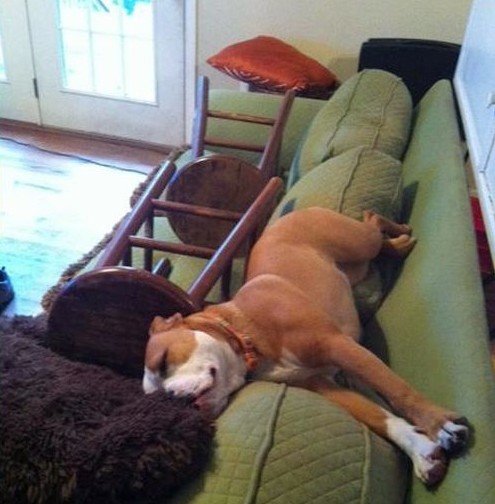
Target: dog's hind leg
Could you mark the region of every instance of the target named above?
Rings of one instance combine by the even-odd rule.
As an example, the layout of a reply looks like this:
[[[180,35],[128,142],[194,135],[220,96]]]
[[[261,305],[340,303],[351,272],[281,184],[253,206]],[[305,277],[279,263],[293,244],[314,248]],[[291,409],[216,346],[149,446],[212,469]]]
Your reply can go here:
[[[387,235],[392,238],[400,236],[404,234],[410,235],[412,231],[412,227],[407,224],[400,224],[393,221],[375,212],[369,210],[363,211],[363,222],[372,224],[374,226],[381,232]]]
[[[403,258],[407,257],[416,244],[418,239],[407,234],[403,234],[399,236],[394,238],[384,238],[383,243],[380,253],[387,255],[392,257]]]
[[[382,437],[391,441],[404,451],[411,458],[415,473],[425,484],[429,486],[438,484],[445,476],[448,464],[448,459],[440,443],[432,441],[424,434],[419,431],[405,420],[394,415],[368,399],[357,392],[337,386],[334,382],[318,375],[309,379],[299,386],[315,392],[332,402],[336,403],[347,411],[357,420],[365,424],[374,432]]]
[[[390,220],[372,211],[363,211],[363,222],[370,224],[377,228],[384,236],[382,246],[380,253],[394,257],[402,258],[406,257],[414,247],[417,241],[415,237],[411,237],[412,227],[406,224],[400,224]]]

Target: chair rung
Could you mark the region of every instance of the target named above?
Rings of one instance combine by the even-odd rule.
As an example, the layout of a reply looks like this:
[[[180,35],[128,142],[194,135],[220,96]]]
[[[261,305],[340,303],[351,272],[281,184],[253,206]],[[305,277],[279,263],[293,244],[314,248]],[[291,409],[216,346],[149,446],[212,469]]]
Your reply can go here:
[[[204,144],[207,145],[220,147],[224,147],[242,150],[256,152],[262,152],[266,149],[264,145],[258,145],[250,144],[239,142],[227,141],[216,138],[209,137],[204,139]]]
[[[209,207],[176,202],[153,199],[152,203],[155,209],[188,214],[202,217],[213,218],[237,222],[243,215],[243,213],[225,210],[222,210]]]
[[[174,253],[182,255],[204,258],[205,259],[210,259],[215,254],[216,250],[210,248],[191,245],[180,243],[174,243],[156,240],[154,239],[136,236],[129,236],[129,245],[146,249],[151,249]]]
[[[271,118],[250,115],[237,113],[233,112],[225,112],[213,110],[208,110],[208,116],[214,118],[231,120],[252,123],[261,124],[271,126],[275,124],[275,119]]]
[[[172,269],[171,261],[167,258],[162,258],[156,265],[153,269],[152,273],[156,275],[159,275],[168,278]]]

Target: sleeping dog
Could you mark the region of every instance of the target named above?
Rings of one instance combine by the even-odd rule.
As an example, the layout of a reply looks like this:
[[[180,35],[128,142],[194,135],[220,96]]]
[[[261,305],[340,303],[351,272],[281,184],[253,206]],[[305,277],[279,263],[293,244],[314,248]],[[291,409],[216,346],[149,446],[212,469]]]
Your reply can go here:
[[[376,433],[391,441],[405,451],[412,460],[415,472],[427,485],[438,484],[446,474],[449,456],[465,448],[469,432],[464,420],[457,414],[432,403],[393,372],[378,358],[359,344],[360,326],[351,287],[366,277],[370,261],[382,253],[405,258],[415,243],[409,226],[393,222],[373,212],[365,211],[362,222],[329,210],[314,207],[289,213],[265,229],[250,253],[245,284],[229,302],[211,306],[184,318],[179,313],[167,319],[156,317],[153,321],[146,350],[143,386],[146,393],[161,389],[178,396],[190,396],[200,410],[213,417],[217,417],[227,404],[229,396],[244,384],[248,373],[254,379],[282,382],[314,391],[342,407]],[[378,392],[390,405],[391,411],[386,410],[353,390],[337,386],[333,378],[339,369],[355,377]]]

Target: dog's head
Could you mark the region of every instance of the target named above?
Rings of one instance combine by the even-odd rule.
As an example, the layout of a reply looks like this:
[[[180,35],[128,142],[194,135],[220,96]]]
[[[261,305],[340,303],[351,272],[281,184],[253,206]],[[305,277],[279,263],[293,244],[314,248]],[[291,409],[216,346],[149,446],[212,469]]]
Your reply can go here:
[[[243,360],[226,341],[203,331],[190,329],[180,314],[176,314],[169,318],[155,317],[149,331],[149,340],[146,348],[143,387],[146,394],[160,389],[179,397],[190,397],[198,408],[209,416],[216,417],[226,407],[230,394],[244,385],[246,368]]]

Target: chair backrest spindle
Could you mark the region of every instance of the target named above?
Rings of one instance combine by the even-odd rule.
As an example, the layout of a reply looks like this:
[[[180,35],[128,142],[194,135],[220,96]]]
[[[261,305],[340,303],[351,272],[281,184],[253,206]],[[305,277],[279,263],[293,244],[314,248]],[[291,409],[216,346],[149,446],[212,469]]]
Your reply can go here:
[[[192,145],[192,152],[194,159],[203,156],[205,145],[252,152],[259,152],[261,156],[258,166],[265,180],[277,174],[278,156],[282,141],[284,128],[289,116],[292,104],[295,97],[295,91],[291,90],[285,93],[276,117],[274,118],[208,109],[209,81],[207,77],[199,76],[197,84],[196,107],[193,126]],[[237,121],[263,125],[271,128],[266,143],[261,145],[215,137],[207,136],[207,124],[208,118],[220,119],[228,121]]]

